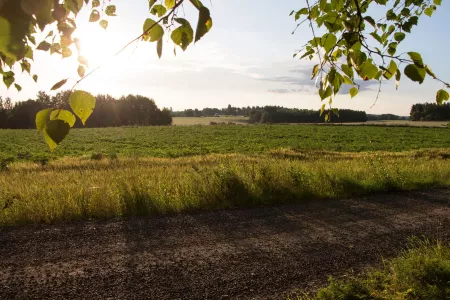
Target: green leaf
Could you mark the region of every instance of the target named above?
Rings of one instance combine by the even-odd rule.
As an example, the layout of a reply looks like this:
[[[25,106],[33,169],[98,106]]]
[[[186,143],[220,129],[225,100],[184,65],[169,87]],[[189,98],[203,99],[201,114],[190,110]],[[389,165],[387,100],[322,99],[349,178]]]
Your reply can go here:
[[[425,68],[427,74],[431,76],[435,79],[437,79],[437,77],[434,73],[429,67],[430,66],[426,65]]]
[[[398,44],[397,42],[393,42],[389,44],[388,47],[388,54],[392,55],[391,56],[395,54],[396,52],[396,51]]]
[[[436,102],[440,105],[442,105],[443,101],[445,101],[449,100],[449,93],[446,91],[442,89],[438,91],[436,97]]]
[[[62,54],[63,58],[66,58],[71,56],[72,54],[72,52],[69,48],[65,47],[66,48],[62,48]]]
[[[38,80],[38,75],[33,75],[32,77],[35,82],[39,81]]]
[[[189,0],[194,6],[195,8],[200,9],[202,6],[203,8],[203,5],[201,1],[199,0]]]
[[[401,80],[401,73],[399,69],[397,69],[396,74],[396,80],[395,84],[396,86],[396,90],[398,89],[400,78]]]
[[[435,0],[432,2],[436,5],[441,5],[442,1],[443,0]]]
[[[147,19],[144,24],[143,28],[145,35],[144,33],[143,40],[153,42],[158,41],[163,37],[164,33],[164,31],[162,27],[153,20],[151,19]]]
[[[331,109],[331,111],[338,117],[340,117],[339,112],[340,111],[336,108]]]
[[[365,80],[369,80],[375,78],[378,72],[378,68],[369,60],[366,60],[360,67],[360,73],[359,75]]]
[[[99,24],[102,28],[106,30],[108,26],[108,24],[109,24],[107,20],[101,20],[99,23]]]
[[[325,50],[327,52],[329,51],[336,45],[337,39],[335,35],[330,33],[326,33],[328,34],[323,35],[321,39],[321,45]]]
[[[165,0],[165,6],[168,7],[166,8],[170,10],[171,9],[174,7],[176,3],[175,4],[175,0]]]
[[[322,88],[319,90],[319,94],[322,101],[323,100],[331,96],[332,94],[332,90],[330,86],[328,86],[324,91]]]
[[[430,18],[436,9],[436,6],[433,5],[429,7],[424,10],[425,15],[429,16]]]
[[[161,38],[157,43],[157,53],[159,58],[161,58],[162,54],[163,46],[163,41]]]
[[[356,87],[352,87],[350,90],[351,99],[352,98],[354,98],[358,93],[359,92],[357,88]]]
[[[22,89],[22,87],[16,83],[14,85],[18,92],[20,92]]]
[[[199,41],[206,33],[208,33],[212,26],[212,20],[210,16],[210,12],[208,8],[202,6],[199,10],[199,17],[196,30],[195,37],[195,42]]]
[[[84,77],[85,75],[85,67],[81,65],[79,65],[77,70],[78,74],[80,77]]]
[[[405,33],[401,32],[397,32],[396,34],[395,32],[394,39],[398,42],[400,42],[404,40],[406,36]]]
[[[353,82],[348,76],[344,76],[344,84],[353,84]]]
[[[42,42],[38,45],[37,50],[47,51],[51,48],[51,44],[47,43],[49,42],[44,41]]]
[[[45,142],[47,143],[51,151],[53,151],[57,146],[57,144],[52,140],[48,134],[45,129],[44,129],[43,133]]]
[[[9,89],[9,87],[13,84],[15,80],[14,75],[16,75],[12,72],[11,71],[7,72],[4,72],[3,75],[3,81],[7,88]]]
[[[318,64],[313,67],[311,79],[314,79],[318,73],[319,69],[319,65]]]
[[[92,6],[93,8],[101,6],[100,5],[100,0],[92,0]]]
[[[65,85],[68,79],[64,79],[60,81],[53,85],[54,86],[50,89],[52,90],[56,90],[60,88],[64,85]]]
[[[341,67],[342,70],[348,77],[353,78],[353,68],[348,65],[344,64],[342,64]]]
[[[308,15],[308,13],[309,13],[307,8],[304,8],[300,9],[300,10],[296,12],[295,17],[296,22],[301,16],[302,15]]]
[[[44,130],[45,134],[49,137],[54,144],[50,143],[46,140],[52,150],[55,148],[55,144],[57,145],[61,143],[70,131],[70,127],[69,124],[62,120],[51,120],[47,122],[47,123]]]
[[[89,22],[98,22],[96,21],[100,20],[100,14],[97,10],[93,9],[91,13],[89,18]]]
[[[51,107],[40,111],[36,114],[35,123],[36,123],[36,127],[39,133],[43,131],[44,130],[46,125],[50,118],[50,115],[52,111]]]
[[[106,15],[111,16],[116,16],[116,6],[114,5],[108,5],[105,10]]]
[[[424,68],[420,68],[416,65],[414,64],[410,64],[406,66],[404,70],[404,74],[413,81],[418,82],[421,84],[424,80],[426,75],[426,72]]]
[[[153,7],[150,11],[151,14],[156,15],[159,17],[161,17],[166,14],[167,10],[163,5],[159,5],[160,4],[153,6]]]
[[[333,84],[334,95],[335,94],[337,94],[339,92],[340,88],[344,81],[344,79],[342,75],[338,73],[336,73],[332,84]]]
[[[174,30],[171,35],[171,38],[174,43],[182,48],[184,52],[187,48],[192,42],[194,37],[194,33],[192,28],[190,24],[187,20],[179,18],[174,20],[181,24],[181,26]]]
[[[65,0],[64,3],[64,7],[69,10],[73,12],[76,16],[81,9],[83,5],[83,0]]]
[[[422,58],[420,54],[416,52],[408,52],[409,57],[410,55],[411,60],[413,60],[414,64],[420,68],[424,68],[424,64]]]
[[[372,17],[368,16],[365,16],[364,19],[366,21],[376,29],[377,28],[375,22],[375,21]]]
[[[398,68],[396,62],[395,64],[394,60],[391,60],[389,67],[387,68],[383,74],[386,79],[389,80],[396,74]]]
[[[27,51],[25,55],[25,57],[30,59],[33,60],[33,51],[31,47],[29,47],[28,46]]]
[[[22,8],[27,14],[35,16],[37,23],[40,29],[43,30],[45,26],[53,22],[54,20],[52,16],[52,12],[54,5],[54,0],[21,0],[20,3]]]
[[[89,93],[82,91],[76,91],[71,94],[69,99],[69,103],[72,110],[81,120],[84,126],[86,121],[91,115],[96,103],[96,99]]]
[[[149,0],[149,9],[151,9],[154,4],[155,4],[157,0]]]
[[[30,73],[31,69],[31,66],[29,62],[25,60],[24,59],[21,63],[22,72],[27,71],[25,72]]]
[[[61,120],[67,123],[71,127],[75,126],[76,118],[70,111],[59,109],[51,112],[49,119],[50,120]]]

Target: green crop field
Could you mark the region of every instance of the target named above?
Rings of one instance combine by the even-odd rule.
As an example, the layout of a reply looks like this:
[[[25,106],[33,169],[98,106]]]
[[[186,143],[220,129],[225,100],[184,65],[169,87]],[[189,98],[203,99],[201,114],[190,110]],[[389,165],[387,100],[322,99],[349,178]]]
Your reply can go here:
[[[25,159],[32,159],[37,156],[63,157],[68,156],[89,156],[95,153],[102,153],[107,156],[112,153],[122,156],[181,157],[194,155],[239,153],[244,154],[261,154],[275,149],[284,148],[300,151],[308,151],[313,150],[347,152],[374,151],[404,151],[428,148],[450,148],[450,130],[446,128],[386,127],[374,126],[339,126],[305,125],[219,125],[217,126],[185,126],[78,129],[73,130],[65,141],[52,153],[35,130],[0,130],[0,157],[11,157]]]
[[[172,213],[248,205],[263,205],[343,197],[379,191],[406,190],[450,185],[450,130],[446,128],[386,127],[374,126],[279,125],[220,125],[216,126],[189,126],[74,129],[63,143],[52,153],[35,130],[0,130],[0,225],[64,221],[80,219]]]

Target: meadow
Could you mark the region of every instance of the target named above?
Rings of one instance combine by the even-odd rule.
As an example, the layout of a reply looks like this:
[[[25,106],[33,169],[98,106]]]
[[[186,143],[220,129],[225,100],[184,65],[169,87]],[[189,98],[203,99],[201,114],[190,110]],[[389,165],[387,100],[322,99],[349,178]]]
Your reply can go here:
[[[81,219],[165,214],[243,206],[274,204],[344,197],[380,191],[407,190],[450,185],[450,131],[446,128],[298,125],[222,125],[214,126],[128,127],[124,128],[76,129],[52,154],[35,130],[0,130],[1,167],[0,176],[0,226],[24,223],[49,223]]]
[[[74,129],[62,144],[52,154],[48,149],[41,136],[37,134],[36,130],[0,130],[0,157],[12,158],[20,160],[34,160],[43,157],[53,158],[90,156],[96,153],[129,157],[183,157],[196,155],[241,153],[248,155],[263,154],[274,149],[284,148],[296,151],[333,151],[337,152],[388,151],[394,152],[432,148],[450,148],[450,130],[443,128],[392,127],[384,126],[340,126],[306,125],[220,125],[216,126],[175,126],[153,127],[131,127],[84,129]]]

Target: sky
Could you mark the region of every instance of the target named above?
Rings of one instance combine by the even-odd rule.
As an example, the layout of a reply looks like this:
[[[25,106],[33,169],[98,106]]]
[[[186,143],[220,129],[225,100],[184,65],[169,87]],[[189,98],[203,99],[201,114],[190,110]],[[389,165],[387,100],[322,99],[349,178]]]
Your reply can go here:
[[[101,64],[100,69],[80,83],[77,88],[96,94],[108,94],[118,97],[129,94],[139,94],[154,99],[158,106],[180,110],[191,108],[238,106],[277,105],[294,108],[320,109],[321,103],[314,81],[310,80],[311,67],[318,62],[294,59],[292,54],[311,38],[311,31],[305,24],[292,34],[297,23],[288,14],[305,6],[304,1],[292,0],[219,0],[204,1],[211,10],[214,26],[204,38],[184,52],[178,47],[174,56],[174,46],[168,33],[164,37],[163,57],[159,60],[156,53],[156,44],[141,41],[133,44],[117,57],[112,55],[142,32],[142,23],[150,16],[147,0],[120,1],[112,0],[117,6],[117,17],[111,18],[109,28],[105,31],[97,24],[87,23],[89,11],[85,10],[78,17],[79,26],[74,35],[82,40],[83,54],[88,57],[91,69]],[[422,85],[411,82],[404,76],[397,91],[393,81],[384,83],[377,102],[378,82],[365,83],[359,94],[352,100],[348,94],[339,94],[333,103],[333,107],[356,109],[376,114],[389,113],[409,115],[410,107],[415,103],[434,102],[436,91],[443,86],[429,77]],[[447,58],[450,41],[448,34],[450,19],[446,14],[450,11],[450,1],[444,1],[431,18],[422,17],[419,24],[399,47],[398,53],[410,51],[420,52],[424,60],[440,78],[450,81],[450,62]],[[15,100],[33,99],[39,90],[50,92],[50,88],[61,79],[69,78],[66,88],[71,88],[78,78],[76,57],[63,59],[59,56],[37,50],[31,72],[40,75],[37,84],[27,75],[16,76],[16,80],[24,89],[19,93],[12,87],[8,90],[0,84],[0,95]],[[188,3],[178,14],[189,19],[195,28],[197,13]]]

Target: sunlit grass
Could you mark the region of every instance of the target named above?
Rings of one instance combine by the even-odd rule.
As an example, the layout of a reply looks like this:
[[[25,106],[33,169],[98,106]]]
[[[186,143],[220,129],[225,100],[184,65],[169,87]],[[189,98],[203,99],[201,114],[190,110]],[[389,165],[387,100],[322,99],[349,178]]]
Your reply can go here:
[[[367,270],[359,276],[344,280],[331,280],[329,286],[320,290],[315,297],[306,296],[290,297],[287,299],[308,300],[326,300],[357,299],[411,300],[418,299],[435,300],[450,299],[450,245],[437,242],[423,241],[415,239],[408,250],[403,251],[397,258],[383,262],[383,268],[374,268]]]
[[[176,126],[154,127],[134,127],[83,129],[72,130],[68,136],[54,152],[50,152],[41,135],[37,134],[36,130],[0,130],[0,157],[11,157],[17,160],[34,160],[42,156],[57,158],[69,156],[89,156],[93,153],[102,153],[106,155],[113,153],[124,156],[181,157],[197,155],[238,153],[247,154],[263,154],[274,149],[283,148],[292,149],[296,151],[337,151],[341,152],[386,151],[396,152],[429,148],[450,148],[450,129],[446,128],[387,127],[373,126],[334,126],[312,125],[220,125],[218,126]]]
[[[162,158],[128,158],[93,160],[89,158],[65,158],[51,162],[45,166],[25,162],[12,164],[7,171],[0,172],[0,210],[0,225],[25,223],[53,222],[94,218],[107,218],[142,215],[154,215],[244,206],[287,203],[343,197],[379,191],[405,190],[450,185],[450,151],[440,150],[398,153],[368,153],[296,152],[280,149],[266,155],[245,156],[240,154],[199,156],[172,159]]]

